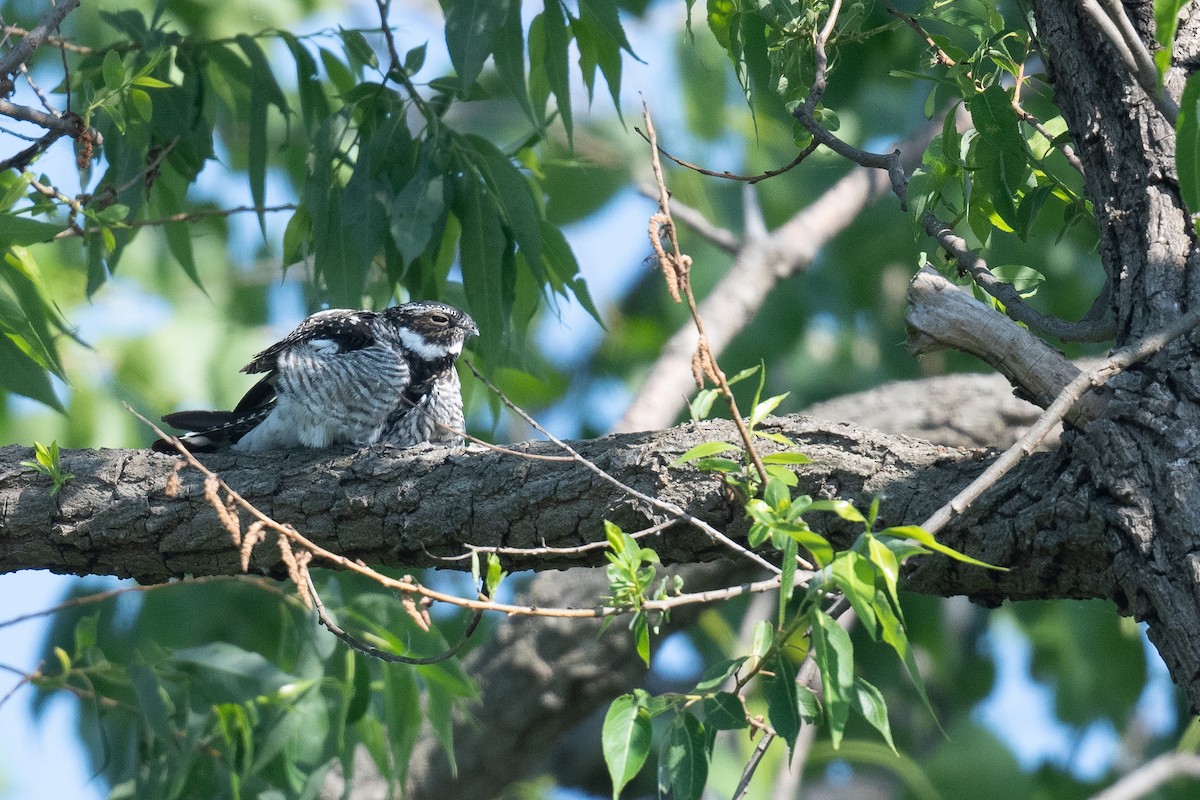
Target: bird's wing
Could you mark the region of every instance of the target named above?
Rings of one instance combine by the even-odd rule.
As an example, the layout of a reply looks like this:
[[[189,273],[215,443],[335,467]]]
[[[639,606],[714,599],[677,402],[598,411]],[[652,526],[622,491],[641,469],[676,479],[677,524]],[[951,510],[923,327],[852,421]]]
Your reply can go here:
[[[275,370],[280,355],[297,347],[306,345],[320,355],[334,356],[368,347],[376,340],[371,326],[374,312],[339,309],[330,309],[312,314],[285,338],[256,355],[241,371],[248,373],[261,373]],[[262,385],[261,381],[239,404],[239,409]]]

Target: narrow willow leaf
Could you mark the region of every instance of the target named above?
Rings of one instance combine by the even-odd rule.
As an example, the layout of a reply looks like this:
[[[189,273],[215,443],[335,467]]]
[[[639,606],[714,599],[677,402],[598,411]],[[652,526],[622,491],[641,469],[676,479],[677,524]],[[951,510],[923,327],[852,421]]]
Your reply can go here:
[[[1200,74],[1193,73],[1187,80],[1182,96],[1179,114],[1176,123],[1176,159],[1180,191],[1187,208],[1193,215],[1200,214],[1200,121]]]
[[[1008,568],[992,565],[964,554],[952,548],[937,542],[933,535],[929,533],[919,526],[912,525],[888,528],[878,533],[882,535],[909,538],[915,540],[929,549],[965,563],[990,569],[1008,572]]]
[[[768,662],[774,676],[768,679],[765,693],[768,706],[768,717],[777,734],[787,742],[789,749],[794,747],[802,723],[796,683],[796,671],[790,660],[781,654],[777,654]]]
[[[873,606],[876,595],[875,576],[876,572],[869,561],[855,551],[845,551],[838,554],[832,565],[831,572],[835,582],[850,602],[859,616],[865,628],[874,639],[877,635],[876,616]]]
[[[801,453],[789,452],[782,452],[778,453],[773,453],[762,457],[763,464],[796,465],[808,464],[812,462],[811,458]]]
[[[544,50],[541,59],[549,89],[556,97],[558,111],[561,116],[568,139],[568,145],[573,148],[573,120],[570,98],[569,51],[570,37],[560,0],[546,0],[543,16]],[[531,74],[533,60],[531,54]]]
[[[471,314],[478,323],[482,334],[482,348],[489,356],[498,354],[505,323],[504,295],[502,289],[502,252],[496,243],[505,241],[497,210],[478,175],[469,164],[462,164],[462,171],[454,181],[454,199],[453,210],[461,225],[459,249],[464,288]]]
[[[738,658],[718,662],[708,667],[702,674],[701,679],[694,689],[692,693],[703,694],[718,689],[731,677],[735,674],[740,666],[747,661],[747,657],[743,656]]]
[[[749,724],[745,708],[740,698],[732,692],[718,692],[704,698],[703,705],[705,715],[706,727],[710,730],[734,730],[747,728]]]
[[[458,76],[461,88],[464,92],[475,83],[493,47],[493,34],[503,23],[507,16],[511,0],[440,0],[445,17],[445,40],[450,57]]]
[[[854,681],[853,666],[853,646],[849,635],[832,617],[817,608],[813,616],[812,634],[814,645],[815,659],[822,677],[826,717],[832,744],[836,750],[841,741],[849,714]]]
[[[650,750],[652,739],[652,730],[649,715],[636,701],[633,695],[626,694],[614,699],[605,716],[602,728],[602,745],[604,757],[611,779],[614,800],[618,798],[625,785],[640,771]]]
[[[542,130],[545,126],[545,120],[536,114],[530,99],[526,81],[524,33],[521,18],[521,3],[515,2],[510,4],[507,15],[494,32],[492,41],[493,59],[497,73],[505,86],[537,130]]]
[[[672,720],[659,752],[659,789],[663,795],[669,794],[675,800],[699,800],[707,780],[708,766],[707,739],[702,724],[694,715],[683,711]]]
[[[850,502],[843,500],[817,500],[810,505],[807,510],[812,511],[831,511],[841,518],[851,522],[866,523],[866,518]]]
[[[886,704],[882,694],[876,687],[860,677],[855,679],[853,690],[851,695],[853,707],[882,735],[890,748],[898,755],[893,739],[889,722]]]

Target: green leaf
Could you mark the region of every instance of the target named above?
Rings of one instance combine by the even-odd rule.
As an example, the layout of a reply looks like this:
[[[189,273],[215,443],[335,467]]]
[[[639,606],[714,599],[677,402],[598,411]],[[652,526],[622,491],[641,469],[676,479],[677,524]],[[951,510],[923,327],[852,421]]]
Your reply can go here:
[[[693,693],[702,694],[718,689],[731,677],[735,674],[741,665],[746,662],[748,657],[744,656],[733,659],[724,660],[711,665],[703,671],[700,682],[694,688]]]
[[[1045,281],[1045,275],[1027,266],[1012,264],[993,267],[990,269],[996,277],[1003,282],[1011,284],[1021,296],[1027,298],[1036,293],[1037,287]]]
[[[491,356],[498,352],[502,334],[505,329],[505,311],[502,275],[503,245],[505,241],[498,212],[490,195],[473,169],[468,165],[463,165],[463,171],[455,180],[453,211],[461,225],[459,252],[464,288],[470,312],[479,325],[482,335],[482,349]]]
[[[763,499],[769,508],[778,513],[782,513],[790,504],[790,493],[785,483],[779,480],[769,477],[764,493]]]
[[[384,744],[390,748],[391,759],[378,757],[385,755],[386,751],[376,756],[376,764],[394,765],[396,782],[403,785],[414,746],[424,732],[424,716],[415,671],[407,665],[385,663],[379,667],[383,678],[382,687],[383,713],[382,717],[386,725]],[[368,714],[363,721],[373,719]]]
[[[260,695],[274,693],[287,684],[297,682],[296,678],[284,672],[261,655],[226,642],[213,642],[207,644],[177,650],[169,657],[172,663],[182,668],[193,676],[195,684],[200,690],[200,697],[210,702],[245,702]]]
[[[772,453],[762,457],[763,464],[794,465],[802,465],[812,463],[812,459],[802,453],[788,452],[780,452],[776,453]]]
[[[808,507],[807,511],[831,511],[841,518],[847,521],[861,523],[866,523],[866,518],[849,501],[841,500],[816,500]]]
[[[119,90],[125,82],[125,68],[121,57],[116,49],[110,49],[105,55],[102,64],[102,71],[105,87],[111,91]]]
[[[0,387],[40,402],[58,411],[66,413],[54,391],[46,369],[28,354],[29,345],[23,337],[13,333],[0,334]]]
[[[379,65],[378,57],[361,32],[339,27],[338,34],[342,41],[344,49],[352,64],[358,64],[368,66],[375,70]]]
[[[860,677],[855,679],[851,697],[853,706],[883,737],[892,751],[899,755],[894,743],[890,728],[886,704],[882,694],[876,687]]]
[[[649,626],[647,615],[644,610],[636,612],[632,624],[632,628],[634,633],[636,650],[639,656],[648,668],[650,664],[650,649]]]
[[[855,551],[843,551],[836,556],[831,567],[831,573],[835,582],[851,603],[867,631],[875,638],[876,634],[876,620],[873,605],[876,597],[875,572],[870,562]]]
[[[1200,122],[1200,74],[1194,73],[1187,78],[1180,104],[1180,110],[1176,123],[1176,161],[1181,195],[1187,208],[1193,215],[1200,214]]]
[[[426,157],[427,151],[423,146],[421,161],[416,171],[400,192],[393,197],[388,207],[389,229],[392,241],[407,265],[413,262],[425,252],[436,233],[440,233],[440,225],[446,213],[445,194],[445,178]]]
[[[993,84],[966,102],[978,135],[971,141],[976,169],[974,176],[973,206],[979,201],[986,202],[1010,229],[1014,229],[1018,224],[1014,201],[1017,190],[1021,187],[1029,170],[1028,157],[1016,114],[1008,91],[998,84]]]
[[[705,471],[726,473],[737,472],[741,470],[742,466],[740,462],[725,458],[701,458],[696,460],[695,465],[698,469]]]
[[[745,708],[739,696],[731,692],[718,692],[704,698],[703,705],[707,729],[713,730],[735,730],[747,728],[749,724]]]
[[[545,125],[545,120],[536,113],[529,96],[526,78],[524,33],[521,17],[521,3],[516,2],[509,4],[508,13],[495,31],[492,44],[493,58],[497,73],[505,87],[520,106],[536,129],[541,130]]]
[[[149,94],[143,90],[137,89],[133,89],[129,94],[129,99],[142,122],[150,122],[153,117],[153,104]]]
[[[1179,14],[1188,0],[1154,0],[1155,36],[1161,47],[1154,55],[1160,88],[1162,84],[1162,79],[1170,65],[1174,42],[1177,30]]]
[[[675,467],[685,464],[697,459],[704,458],[723,452],[740,449],[734,445],[724,442],[710,441],[698,445],[690,449],[669,465]]]
[[[649,752],[652,740],[652,730],[649,715],[636,701],[633,695],[626,694],[614,699],[605,716],[602,728],[602,749],[612,783],[614,800],[618,797],[625,786],[641,769]]]
[[[790,749],[794,747],[802,723],[796,683],[796,669],[789,659],[781,654],[777,654],[770,660],[770,671],[775,674],[768,679],[765,693],[768,707],[768,717],[777,734],[782,737]]]
[[[573,148],[573,129],[570,96],[569,51],[570,37],[560,0],[545,0],[545,10],[541,17],[543,24],[543,38],[544,50],[537,60],[544,72],[550,90],[556,97],[558,111],[561,116],[568,139],[568,145]],[[532,33],[530,38],[531,56],[531,76],[535,71]]]
[[[51,240],[64,229],[62,225],[32,219],[28,217],[9,214],[0,214],[0,248],[6,249],[14,245],[23,246]]]
[[[752,412],[750,419],[750,426],[755,427],[779,405],[790,393],[783,393],[785,394],[775,396],[756,404]]]
[[[461,88],[464,92],[474,84],[492,50],[493,34],[505,22],[511,0],[440,0],[445,17],[445,38],[451,61],[458,75]]]
[[[830,616],[818,608],[814,612],[812,630],[815,659],[822,677],[826,717],[832,744],[836,749],[840,743],[848,718],[851,705],[854,681],[853,666],[853,647],[849,634]]]
[[[164,699],[164,691],[152,671],[146,665],[134,663],[128,666],[130,683],[137,701],[137,707],[146,729],[161,741],[169,746],[175,746],[174,729],[170,721],[170,715]]]
[[[690,417],[693,422],[705,419],[710,415],[713,404],[716,399],[720,394],[719,390],[713,389],[706,389],[698,392],[696,396],[689,405],[689,411]]]
[[[673,800],[699,800],[707,780],[708,766],[707,742],[703,726],[693,714],[685,711],[676,715],[671,722],[659,752],[659,791],[664,795],[669,793]]]
[[[131,81],[132,85],[147,88],[165,89],[174,88],[173,84],[163,81],[148,75],[142,75],[135,78]]]
[[[913,539],[931,550],[942,554],[959,561],[981,567],[1007,572],[1009,568],[995,566],[969,556],[940,543],[929,533],[919,526],[901,526],[888,528],[879,532],[879,536],[889,536]]]

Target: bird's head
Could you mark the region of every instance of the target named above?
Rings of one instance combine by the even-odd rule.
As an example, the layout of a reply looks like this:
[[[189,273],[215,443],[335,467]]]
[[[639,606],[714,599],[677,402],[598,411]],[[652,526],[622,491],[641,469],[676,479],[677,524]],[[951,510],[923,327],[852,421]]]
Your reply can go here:
[[[461,354],[464,343],[468,337],[479,333],[477,326],[470,316],[457,308],[443,303],[423,301],[406,303],[386,309],[381,314],[397,328],[402,343],[407,350],[424,359],[435,360],[451,357],[456,358]]]

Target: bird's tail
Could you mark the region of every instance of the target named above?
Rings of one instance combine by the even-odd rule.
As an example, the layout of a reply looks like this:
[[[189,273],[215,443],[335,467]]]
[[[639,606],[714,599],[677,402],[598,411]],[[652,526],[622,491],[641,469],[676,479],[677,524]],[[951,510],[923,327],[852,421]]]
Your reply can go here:
[[[180,411],[162,416],[162,420],[173,428],[189,432],[178,437],[187,449],[194,453],[206,453],[229,448],[261,422],[271,412],[268,408],[249,411]],[[157,452],[171,454],[177,452],[172,442],[166,439],[159,439],[150,446]]]

